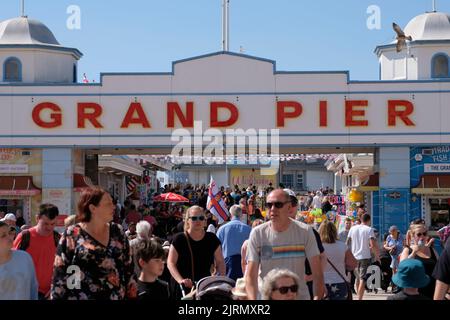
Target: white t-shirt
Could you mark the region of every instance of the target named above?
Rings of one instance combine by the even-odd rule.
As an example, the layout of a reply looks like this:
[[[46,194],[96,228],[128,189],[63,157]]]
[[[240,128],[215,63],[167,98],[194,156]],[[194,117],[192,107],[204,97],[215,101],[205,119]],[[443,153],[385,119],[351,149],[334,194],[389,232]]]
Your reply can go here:
[[[326,256],[333,264],[344,277],[346,277],[345,270],[345,254],[347,247],[345,243],[341,241],[337,241],[331,244],[329,243],[323,243],[323,248],[324,246]],[[344,283],[344,281],[337,273],[327,261],[327,263],[324,272],[324,280],[326,284]]]
[[[280,232],[273,231],[272,222],[265,223],[252,229],[249,240],[247,250],[247,261],[252,261],[260,263],[260,277],[264,278],[268,272],[275,268],[288,269],[297,274],[300,279],[299,300],[310,300],[309,292],[304,279],[305,272],[304,271],[306,258],[311,258],[320,254],[312,228],[308,225],[291,219],[291,223],[286,231]]]
[[[350,245],[352,253],[357,260],[367,259],[371,259],[370,241],[371,237],[375,239],[375,235],[373,230],[371,227],[362,224],[356,225],[351,228],[347,237],[352,239]]]

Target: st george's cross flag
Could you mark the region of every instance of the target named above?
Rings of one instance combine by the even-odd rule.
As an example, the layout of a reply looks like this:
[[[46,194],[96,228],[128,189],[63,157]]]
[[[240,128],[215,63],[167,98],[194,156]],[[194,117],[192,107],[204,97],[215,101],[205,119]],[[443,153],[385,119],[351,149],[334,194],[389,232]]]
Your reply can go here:
[[[221,197],[221,194],[213,178],[211,176],[211,180],[209,188],[207,204],[207,209],[218,218],[219,224],[221,224],[225,221],[227,221],[230,214],[229,213],[224,201]]]

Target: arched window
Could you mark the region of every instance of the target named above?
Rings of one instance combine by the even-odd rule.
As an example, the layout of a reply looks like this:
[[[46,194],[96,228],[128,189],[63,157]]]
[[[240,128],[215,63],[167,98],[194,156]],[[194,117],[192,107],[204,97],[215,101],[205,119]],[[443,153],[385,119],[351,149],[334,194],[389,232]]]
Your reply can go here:
[[[442,54],[436,54],[432,59],[432,78],[446,78],[450,77],[449,70],[449,57],[445,54],[440,53]]]
[[[75,63],[73,66],[73,83],[77,83],[77,66]]]
[[[3,80],[6,82],[18,82],[22,81],[22,65],[19,59],[15,58],[16,57],[12,57],[7,59],[4,63],[3,70]]]

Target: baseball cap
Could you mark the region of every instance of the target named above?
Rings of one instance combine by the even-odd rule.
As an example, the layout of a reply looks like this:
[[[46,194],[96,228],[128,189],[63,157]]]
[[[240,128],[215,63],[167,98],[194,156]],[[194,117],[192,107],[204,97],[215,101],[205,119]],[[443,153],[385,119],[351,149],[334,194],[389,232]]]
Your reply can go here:
[[[291,202],[293,205],[297,205],[298,204],[298,200],[296,196],[295,192],[290,189],[286,189],[288,188],[282,190],[289,194],[291,201]]]
[[[8,215],[7,213],[3,219],[1,219],[1,221],[5,221],[9,220],[12,221],[16,221],[16,218],[14,214],[12,213],[8,213]]]

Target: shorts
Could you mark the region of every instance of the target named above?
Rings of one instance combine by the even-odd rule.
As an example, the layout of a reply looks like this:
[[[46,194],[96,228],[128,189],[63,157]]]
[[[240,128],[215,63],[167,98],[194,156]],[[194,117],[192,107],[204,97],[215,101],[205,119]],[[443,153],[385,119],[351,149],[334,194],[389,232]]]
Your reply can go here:
[[[367,272],[368,268],[371,264],[371,259],[360,259],[362,260],[357,260],[357,266],[355,270],[355,273],[357,277],[361,280],[365,281],[365,279]]]

